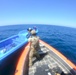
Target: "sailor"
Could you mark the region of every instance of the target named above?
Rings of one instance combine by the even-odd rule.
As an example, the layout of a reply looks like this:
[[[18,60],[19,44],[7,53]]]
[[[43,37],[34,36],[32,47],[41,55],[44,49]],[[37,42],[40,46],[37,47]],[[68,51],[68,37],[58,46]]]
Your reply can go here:
[[[27,29],[28,33],[27,37],[28,39],[31,35],[32,28],[29,28]]]
[[[30,28],[26,29],[30,32],[31,32],[32,28]]]
[[[37,28],[38,27],[34,26],[33,29],[37,30]]]
[[[32,66],[32,60],[33,56],[36,56],[37,60],[38,58],[39,60],[40,56],[37,51],[40,50],[39,42],[39,38],[36,34],[36,32],[37,31],[33,30],[31,32],[32,36],[27,40],[30,42],[30,46],[29,59],[29,66]]]

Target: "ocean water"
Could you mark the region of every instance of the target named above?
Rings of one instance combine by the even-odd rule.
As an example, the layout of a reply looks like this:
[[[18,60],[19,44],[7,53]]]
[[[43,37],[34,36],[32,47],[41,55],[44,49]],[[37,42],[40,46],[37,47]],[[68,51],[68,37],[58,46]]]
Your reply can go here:
[[[29,24],[31,25],[18,25],[4,26],[0,26],[0,40],[2,40],[14,35],[19,33],[20,31],[25,30],[30,27],[36,26],[37,27],[39,31],[38,36],[39,34],[40,39],[46,42],[50,45],[57,49],[59,51],[70,60],[75,64],[76,64],[76,28],[64,27],[60,26],[48,25],[35,25],[31,24],[33,25]]]

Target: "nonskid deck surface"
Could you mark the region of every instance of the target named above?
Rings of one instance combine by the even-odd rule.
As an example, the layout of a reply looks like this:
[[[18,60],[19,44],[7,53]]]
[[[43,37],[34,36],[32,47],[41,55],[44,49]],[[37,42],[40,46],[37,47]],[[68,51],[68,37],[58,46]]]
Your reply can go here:
[[[73,75],[71,74],[70,74],[69,70],[66,69],[61,65],[53,58],[55,56],[51,56],[50,52],[49,54],[50,50],[42,44],[40,42],[41,51],[39,52],[40,54],[40,60],[36,60],[36,58],[33,58],[33,66],[29,67],[28,74],[29,75]]]

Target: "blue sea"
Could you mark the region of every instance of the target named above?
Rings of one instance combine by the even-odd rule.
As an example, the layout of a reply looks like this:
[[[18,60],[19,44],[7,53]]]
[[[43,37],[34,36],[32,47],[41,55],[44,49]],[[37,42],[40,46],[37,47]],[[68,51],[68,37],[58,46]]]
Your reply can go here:
[[[33,28],[31,27],[36,26],[37,27],[39,31],[38,36],[39,34],[40,39],[46,42],[50,45],[57,49],[59,51],[70,60],[75,64],[76,64],[76,28],[65,27],[61,26],[49,25],[40,25],[36,24],[38,25],[33,24],[35,25],[31,24],[29,25],[27,24],[23,25],[16,25],[4,26],[0,26],[0,40],[2,40],[14,35],[19,33],[19,32],[23,30],[28,30],[26,29],[30,27]]]

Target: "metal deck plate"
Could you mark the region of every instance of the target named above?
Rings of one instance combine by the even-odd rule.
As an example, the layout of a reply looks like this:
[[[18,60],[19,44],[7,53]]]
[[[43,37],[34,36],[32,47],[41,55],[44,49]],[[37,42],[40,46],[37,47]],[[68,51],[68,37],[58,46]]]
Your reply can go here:
[[[49,69],[48,65],[42,65],[41,67],[37,67],[36,71],[34,75],[55,75],[55,73],[50,69]]]

